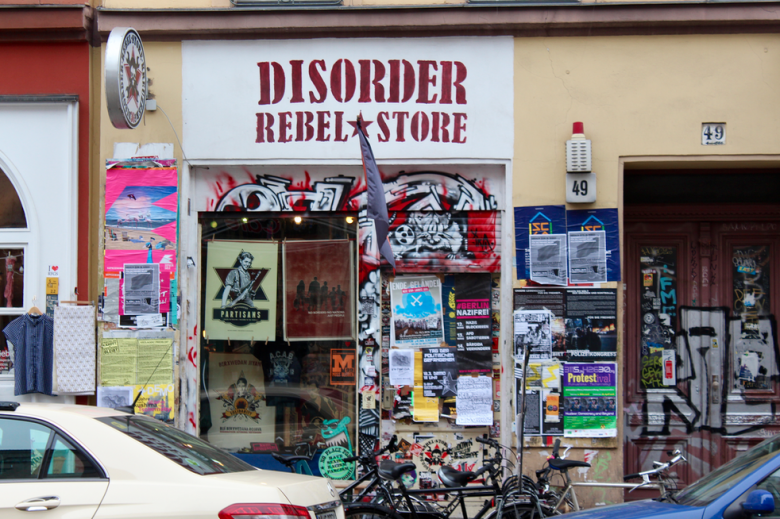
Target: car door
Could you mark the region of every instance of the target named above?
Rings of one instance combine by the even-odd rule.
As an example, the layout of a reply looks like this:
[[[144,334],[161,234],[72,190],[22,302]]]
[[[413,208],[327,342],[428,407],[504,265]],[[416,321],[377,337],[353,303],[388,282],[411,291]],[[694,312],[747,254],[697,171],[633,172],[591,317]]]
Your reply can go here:
[[[99,464],[74,441],[56,429],[38,421],[16,417],[1,416],[0,421],[0,516],[10,518],[35,516],[47,519],[88,519],[93,517],[108,487],[108,479]]]

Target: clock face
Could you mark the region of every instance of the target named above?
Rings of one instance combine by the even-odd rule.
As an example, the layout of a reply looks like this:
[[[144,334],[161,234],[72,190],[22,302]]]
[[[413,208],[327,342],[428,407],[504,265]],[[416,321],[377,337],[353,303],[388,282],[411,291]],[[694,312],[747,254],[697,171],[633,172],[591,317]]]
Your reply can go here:
[[[132,128],[136,127],[140,121],[145,109],[147,94],[147,88],[146,63],[142,43],[136,31],[128,31],[122,42],[119,70],[119,101],[126,123]]]

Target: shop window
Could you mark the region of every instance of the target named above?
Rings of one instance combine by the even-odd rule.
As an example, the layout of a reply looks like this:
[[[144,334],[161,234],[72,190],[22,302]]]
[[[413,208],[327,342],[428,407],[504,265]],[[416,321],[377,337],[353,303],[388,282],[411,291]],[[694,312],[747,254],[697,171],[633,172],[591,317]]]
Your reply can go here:
[[[0,229],[5,228],[26,228],[27,224],[25,214],[19,197],[14,187],[7,176],[0,169]]]
[[[352,474],[334,474],[331,460],[356,452],[357,318],[357,217],[349,216],[267,218],[249,213],[201,214],[201,379],[200,429],[203,438],[260,467],[288,470],[272,458],[271,453],[304,456],[312,474],[340,477]]]

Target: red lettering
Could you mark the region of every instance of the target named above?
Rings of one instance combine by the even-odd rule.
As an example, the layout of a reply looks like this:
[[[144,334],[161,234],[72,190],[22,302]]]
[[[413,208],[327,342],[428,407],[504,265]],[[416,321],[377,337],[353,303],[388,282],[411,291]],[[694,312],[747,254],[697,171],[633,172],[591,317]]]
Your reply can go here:
[[[451,89],[452,85],[452,75],[453,61],[442,61],[441,64],[442,69],[441,72],[441,93],[440,104],[452,104],[452,99]]]
[[[270,67],[269,62],[258,62],[260,81],[260,99],[258,104],[264,105],[270,104]]]
[[[371,60],[360,60],[358,61],[360,68],[360,94],[358,102],[363,103],[371,102],[370,90],[371,80],[370,76],[371,74]]]
[[[274,117],[269,113],[257,113],[257,132],[256,143],[262,143],[266,142],[273,143],[274,141],[274,134],[272,128],[274,121]]]
[[[441,112],[441,141],[445,143],[450,142],[450,138],[449,129],[447,128],[450,123],[450,115],[444,112]]]
[[[334,113],[336,117],[335,122],[334,141],[341,142],[346,142],[348,138],[348,135],[343,135],[343,116],[344,112],[338,111]]]
[[[279,120],[279,138],[278,142],[284,143],[292,141],[292,136],[288,136],[287,131],[292,129],[292,122],[288,121],[288,117],[292,119],[292,112],[278,112]]]
[[[313,112],[296,112],[296,118],[297,122],[296,127],[296,142],[309,141],[314,137],[314,128],[311,123],[313,122],[314,117]],[[305,130],[305,138],[304,135],[304,128]],[[304,115],[305,117],[305,123],[304,120]]]
[[[402,61],[404,68],[404,95],[401,102],[406,102],[411,99],[414,93],[415,85],[415,73],[413,65],[409,62],[405,60]]]
[[[466,104],[466,89],[462,84],[465,80],[467,76],[467,71],[466,67],[462,62],[454,62],[456,71],[456,78],[453,84],[455,88],[455,98],[457,104]]]
[[[317,67],[319,65],[324,73],[326,70],[325,60],[313,60],[309,65],[309,76],[317,91],[319,98],[315,97],[313,92],[309,92],[310,103],[323,103],[327,96],[327,87]]]
[[[348,60],[340,59],[335,62],[331,71],[330,78],[331,93],[336,100],[340,102],[347,102],[351,100],[354,95],[356,88],[356,75],[354,65]],[[343,97],[342,95],[342,63],[343,65],[345,78]]]
[[[418,96],[416,100],[417,103],[424,103],[426,104],[435,103],[437,98],[438,94],[433,94],[433,97],[429,99],[429,85],[436,86],[436,75],[431,72],[431,66],[435,72],[437,69],[437,65],[435,61],[423,60],[418,60],[419,70],[419,81]]]
[[[371,83],[374,87],[374,97],[376,102],[385,102],[384,86],[379,82],[384,78],[385,74],[385,68],[381,61],[377,60],[372,60],[375,68],[375,73],[374,78]]]
[[[389,95],[388,102],[395,103],[399,102],[400,68],[400,60],[389,60],[390,70],[390,82]]]
[[[382,133],[383,134],[378,136],[378,142],[388,142],[390,135],[390,130],[387,124],[387,120],[389,117],[389,113],[384,111],[378,113],[377,118],[377,123]]]
[[[316,141],[324,142],[330,140],[330,135],[325,133],[325,129],[330,128],[330,123],[326,121],[326,117],[329,118],[331,113],[327,111],[317,111],[317,136]]]
[[[418,111],[411,117],[411,133],[414,140],[419,142],[423,141],[427,138],[429,130],[429,119],[426,113]]]
[[[290,60],[291,67],[292,95],[290,102],[293,103],[300,103],[305,102],[302,93],[302,68],[303,60]]]
[[[393,112],[393,116],[397,122],[397,131],[396,142],[405,142],[404,133],[404,118],[409,118],[409,112]]]
[[[464,113],[454,113],[454,119],[453,138],[452,143],[465,143],[466,141],[465,130],[466,132],[466,123],[467,115]],[[461,131],[463,132],[462,139],[461,138]]]

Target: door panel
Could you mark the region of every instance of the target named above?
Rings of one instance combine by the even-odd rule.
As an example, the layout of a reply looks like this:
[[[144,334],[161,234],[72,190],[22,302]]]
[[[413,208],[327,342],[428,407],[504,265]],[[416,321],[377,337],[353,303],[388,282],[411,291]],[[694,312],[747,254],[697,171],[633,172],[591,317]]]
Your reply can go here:
[[[33,516],[48,519],[66,518],[71,519],[88,519],[93,517],[107,489],[108,480],[87,481],[83,480],[59,481],[32,480],[27,482],[1,482],[2,491],[0,495],[0,515],[5,518],[29,518]],[[58,498],[59,504],[50,499],[47,506],[56,506],[50,509],[32,514],[28,511],[17,509],[17,505],[21,506],[26,502],[31,506],[43,506],[30,501],[42,498]]]

